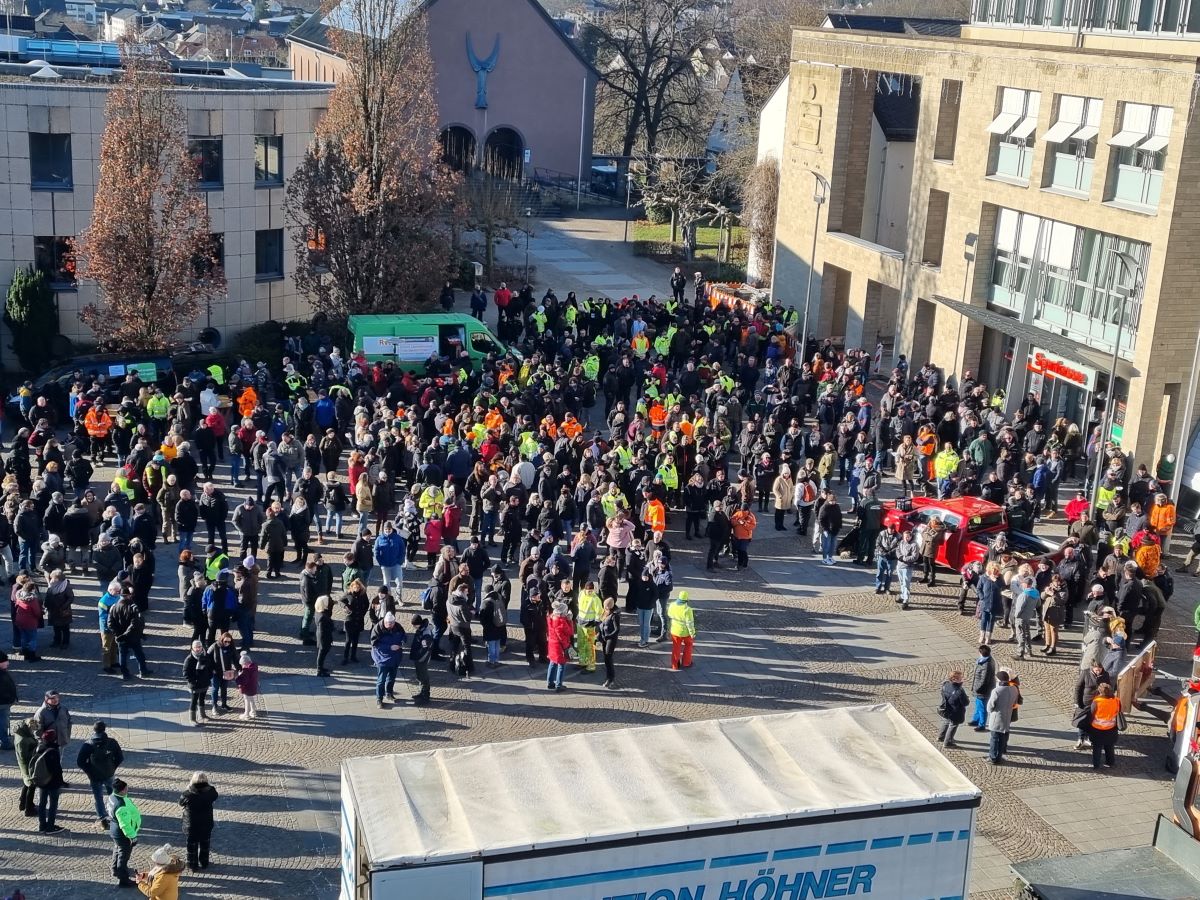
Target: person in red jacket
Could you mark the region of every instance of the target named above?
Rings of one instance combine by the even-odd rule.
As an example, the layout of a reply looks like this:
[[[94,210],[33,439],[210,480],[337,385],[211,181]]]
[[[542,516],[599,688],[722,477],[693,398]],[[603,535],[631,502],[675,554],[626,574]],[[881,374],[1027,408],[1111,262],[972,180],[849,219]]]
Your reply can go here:
[[[455,551],[459,550],[458,540],[461,527],[462,509],[457,503],[454,495],[448,495],[446,504],[443,508],[442,519],[443,524],[442,533],[442,540],[444,544],[454,547]]]
[[[547,651],[549,662],[547,673],[547,690],[561,690],[565,666],[568,660],[568,650],[574,639],[574,627],[567,604],[563,602],[556,602],[553,607],[547,626]]]

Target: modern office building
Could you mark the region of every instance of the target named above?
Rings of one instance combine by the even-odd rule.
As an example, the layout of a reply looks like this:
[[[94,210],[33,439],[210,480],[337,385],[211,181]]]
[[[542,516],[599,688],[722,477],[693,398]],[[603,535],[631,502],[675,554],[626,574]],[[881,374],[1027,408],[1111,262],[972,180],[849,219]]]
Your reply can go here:
[[[990,385],[1006,387],[1014,403],[1027,391],[1037,391],[1048,413],[1086,421],[1099,394],[1119,399],[1115,436],[1143,461],[1175,448],[1190,424],[1182,421],[1200,316],[1200,141],[1193,116],[1200,54],[1200,0],[1182,4],[1173,0],[976,0],[975,12],[958,37],[831,28],[795,31],[784,116],[776,108],[764,123],[782,121],[782,133],[761,143],[781,157],[780,201],[773,285],[779,299],[803,307],[811,272],[812,333],[843,336],[849,345],[874,347],[878,339],[919,366],[929,359],[951,374],[970,368]],[[913,121],[881,123],[881,111],[909,115]],[[1107,384],[1115,353],[1116,384]]]
[[[308,300],[296,291],[293,279],[295,252],[284,210],[285,188],[327,104],[328,86],[246,78],[182,76],[175,94],[186,118],[188,139],[197,167],[197,190],[203,193],[222,255],[228,290],[192,323],[181,324],[180,338],[193,339],[209,324],[227,337],[247,326],[270,319],[285,321],[309,316]],[[54,288],[62,334],[75,340],[92,341],[95,337],[79,320],[78,311],[96,298],[95,285],[75,279],[71,242],[87,228],[92,211],[109,77],[84,68],[57,66],[54,80],[29,75],[39,67],[5,66],[6,79],[0,82],[0,105],[6,126],[0,138],[0,284],[7,285],[16,269],[33,264],[47,273]],[[10,77],[25,68],[24,77]]]

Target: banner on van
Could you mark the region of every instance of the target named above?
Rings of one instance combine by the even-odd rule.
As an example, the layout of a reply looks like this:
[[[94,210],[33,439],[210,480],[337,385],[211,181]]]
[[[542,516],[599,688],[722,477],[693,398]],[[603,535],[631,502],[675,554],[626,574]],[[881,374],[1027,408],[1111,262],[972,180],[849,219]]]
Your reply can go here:
[[[437,348],[437,340],[434,335],[405,337],[391,336],[363,336],[363,352],[368,356],[391,356],[403,360],[425,360],[435,353]]]

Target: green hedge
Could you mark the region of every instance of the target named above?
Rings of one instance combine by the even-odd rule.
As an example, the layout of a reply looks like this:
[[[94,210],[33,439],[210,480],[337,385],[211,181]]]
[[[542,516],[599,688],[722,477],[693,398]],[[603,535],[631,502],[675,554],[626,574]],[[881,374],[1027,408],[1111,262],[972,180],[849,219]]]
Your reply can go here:
[[[681,247],[668,242],[649,240],[636,240],[632,242],[633,255],[648,257],[664,257],[671,258],[682,257]]]

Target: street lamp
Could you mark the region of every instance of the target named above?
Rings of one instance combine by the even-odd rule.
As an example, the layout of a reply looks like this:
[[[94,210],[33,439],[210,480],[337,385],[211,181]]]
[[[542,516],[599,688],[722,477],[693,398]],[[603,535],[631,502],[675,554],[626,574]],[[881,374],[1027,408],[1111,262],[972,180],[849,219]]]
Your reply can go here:
[[[975,249],[979,235],[973,232],[967,234],[964,239],[964,257],[965,263],[964,284],[962,294],[962,302],[969,306],[971,302],[970,281],[972,270],[976,257]],[[956,356],[962,352],[963,331],[965,324],[965,314],[960,313],[960,319],[956,344]],[[965,360],[960,360],[959,371],[965,369]]]
[[[812,171],[815,180],[813,198],[815,206],[812,242],[805,298],[803,322],[800,349],[802,361],[807,357],[807,343],[809,327],[810,305],[813,276],[816,263],[815,258],[821,208],[828,198],[830,184],[826,178],[819,173]]]
[[[525,234],[526,238],[525,247],[525,273],[524,280],[526,285],[529,285],[529,276],[530,266],[529,255],[530,249],[531,227],[532,207],[526,207],[525,212],[526,223]]]
[[[628,241],[629,223],[629,211],[631,207],[631,190],[634,173],[627,171],[625,176],[627,185],[626,194],[624,224],[623,243]]]
[[[1116,325],[1116,331],[1108,376],[1107,389],[1108,396],[1096,451],[1096,459],[1091,496],[1092,510],[1096,508],[1105,459],[1105,447],[1109,440],[1117,407],[1116,392],[1116,373],[1122,334],[1125,327],[1126,315],[1130,299],[1138,294],[1141,287],[1142,264],[1129,253],[1110,249],[1110,258],[1122,264],[1130,278],[1129,285],[1114,289],[1116,267],[1110,260],[1109,277],[1109,288],[1118,292],[1121,297]]]

